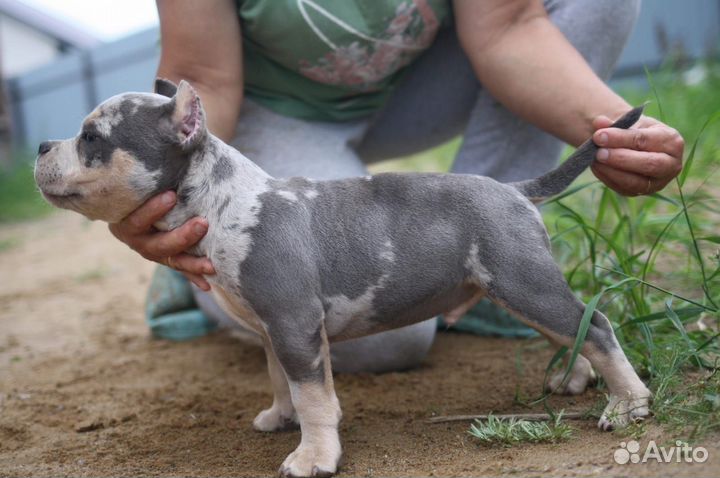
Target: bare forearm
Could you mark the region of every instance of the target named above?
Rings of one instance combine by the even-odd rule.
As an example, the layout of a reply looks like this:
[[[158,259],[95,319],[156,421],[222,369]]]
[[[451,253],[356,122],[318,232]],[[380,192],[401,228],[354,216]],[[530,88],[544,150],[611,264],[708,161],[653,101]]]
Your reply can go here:
[[[210,131],[227,142],[233,137],[241,105],[243,88],[241,33],[234,0],[157,0],[161,31],[162,49],[158,75],[177,83],[182,79],[189,81],[200,95],[206,112]]]
[[[629,105],[598,78],[581,56],[550,21],[543,11],[533,11],[521,20],[512,22],[491,37],[476,34],[481,25],[474,25],[470,19],[460,20],[459,35],[476,73],[484,88],[514,113],[571,144],[578,145],[593,133],[592,120],[600,114],[614,118],[629,110]]]

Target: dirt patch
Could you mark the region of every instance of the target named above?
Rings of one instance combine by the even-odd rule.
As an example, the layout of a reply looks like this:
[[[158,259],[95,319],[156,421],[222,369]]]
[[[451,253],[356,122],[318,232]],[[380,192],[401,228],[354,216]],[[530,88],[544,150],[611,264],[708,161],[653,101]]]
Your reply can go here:
[[[298,444],[299,432],[264,434],[251,430],[253,416],[271,403],[271,391],[262,350],[219,333],[192,342],[174,343],[149,339],[143,320],[143,300],[153,266],[113,239],[103,224],[88,222],[75,215],[60,213],[40,222],[0,227],[0,241],[12,241],[13,247],[0,252],[0,408],[0,475],[5,476],[160,476],[273,476],[283,459]],[[547,445],[524,445],[511,448],[478,446],[467,433],[468,423],[427,424],[424,419],[441,414],[540,412],[541,408],[527,409],[514,402],[514,396],[535,397],[540,390],[544,368],[552,353],[538,341],[514,341],[441,333],[423,367],[409,372],[378,375],[338,375],[335,382],[344,413],[341,429],[344,455],[341,476],[563,475],[708,476],[720,473],[720,447],[717,435],[702,440],[711,457],[703,464],[660,464],[616,465],[612,456],[624,437],[597,431],[593,420],[574,422],[575,434],[569,442]],[[553,398],[553,407],[584,411],[602,398],[602,391],[592,390],[579,398]],[[672,440],[651,423],[644,441],[652,438],[664,443]]]

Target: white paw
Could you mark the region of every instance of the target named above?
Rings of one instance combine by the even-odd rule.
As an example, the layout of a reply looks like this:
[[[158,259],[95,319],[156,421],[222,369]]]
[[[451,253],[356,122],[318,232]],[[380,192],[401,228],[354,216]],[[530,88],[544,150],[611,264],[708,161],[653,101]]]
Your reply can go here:
[[[257,415],[253,421],[253,426],[255,430],[263,432],[269,432],[293,429],[300,427],[295,410],[286,411],[282,410],[279,406],[274,405],[270,408],[262,411]]]
[[[563,384],[566,371],[565,367],[553,375],[548,382],[546,390],[555,394],[566,395],[578,395],[584,392],[591,384],[595,383],[597,377],[591,366],[589,361],[579,356],[576,361],[571,372]]]
[[[330,444],[330,446],[316,445],[301,445],[285,459],[279,471],[281,477],[327,477],[331,476],[336,472],[341,453],[338,440],[337,444]]]
[[[611,395],[608,404],[603,413],[598,423],[598,427],[605,431],[610,431],[623,428],[632,423],[644,420],[649,414],[649,401],[650,393],[646,388],[643,392],[629,393],[624,396]]]

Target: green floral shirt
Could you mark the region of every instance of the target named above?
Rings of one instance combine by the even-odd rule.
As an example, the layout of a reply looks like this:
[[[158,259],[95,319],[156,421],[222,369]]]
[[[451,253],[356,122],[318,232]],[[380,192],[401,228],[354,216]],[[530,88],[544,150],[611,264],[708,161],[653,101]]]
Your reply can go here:
[[[449,0],[238,0],[238,9],[243,37],[245,95],[280,114],[314,120],[339,121],[367,116],[380,108],[405,67],[431,45],[440,26],[449,14]]]

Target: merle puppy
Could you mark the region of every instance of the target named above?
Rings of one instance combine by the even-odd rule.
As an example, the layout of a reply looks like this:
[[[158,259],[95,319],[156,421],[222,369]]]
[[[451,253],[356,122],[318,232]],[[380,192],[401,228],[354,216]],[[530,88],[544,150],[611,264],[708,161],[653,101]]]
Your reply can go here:
[[[452,321],[485,296],[561,346],[572,346],[585,308],[570,289],[552,257],[547,233],[534,203],[563,191],[593,160],[597,147],[588,140],[563,165],[539,178],[507,185],[482,176],[445,174],[387,174],[332,181],[315,181],[305,178],[273,179],[247,158],[208,132],[199,96],[186,81],[176,85],[160,78],[156,83],[156,94],[126,93],[105,101],[84,120],[80,133],[71,139],[41,143],[34,176],[44,196],[54,205],[79,212],[89,218],[117,223],[157,192],[176,189],[179,202],[156,227],[162,230],[174,229],[193,216],[205,216],[210,231],[190,253],[210,257],[218,273],[207,278],[218,301],[229,314],[263,337],[274,394],[272,406],[259,414],[252,423],[257,430],[272,431],[300,424],[302,441],[281,465],[282,476],[330,475],[335,472],[342,452],[337,427],[342,414],[334,389],[327,343],[403,326],[443,314]],[[596,369],[608,384],[609,402],[598,425],[606,431],[647,415],[650,394],[626,358],[605,315],[595,311],[581,353],[565,383],[562,373],[551,380],[553,390],[568,393],[582,393]],[[637,107],[612,126],[628,129],[639,117],[642,109]]]

